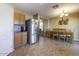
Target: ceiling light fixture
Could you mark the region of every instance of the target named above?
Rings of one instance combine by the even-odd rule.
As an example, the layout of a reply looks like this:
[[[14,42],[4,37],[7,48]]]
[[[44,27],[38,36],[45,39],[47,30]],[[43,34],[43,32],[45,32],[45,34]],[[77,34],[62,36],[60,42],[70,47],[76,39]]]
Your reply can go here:
[[[60,17],[64,17],[69,15],[63,10],[62,15],[61,13]]]
[[[59,25],[67,25],[69,20],[68,18],[68,14],[64,12],[66,11],[63,10],[62,14],[60,16],[61,19],[59,21]]]
[[[59,5],[57,4],[51,7],[55,9],[59,7]]]

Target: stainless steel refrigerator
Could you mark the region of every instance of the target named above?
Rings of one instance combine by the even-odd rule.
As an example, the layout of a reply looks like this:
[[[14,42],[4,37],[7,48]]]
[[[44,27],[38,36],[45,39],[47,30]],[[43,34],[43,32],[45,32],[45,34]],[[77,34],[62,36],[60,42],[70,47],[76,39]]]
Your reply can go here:
[[[25,22],[26,24],[27,37],[27,43],[29,44],[33,44],[39,41],[39,32],[38,34],[39,26],[37,21],[36,23],[36,19],[32,18],[30,19]]]

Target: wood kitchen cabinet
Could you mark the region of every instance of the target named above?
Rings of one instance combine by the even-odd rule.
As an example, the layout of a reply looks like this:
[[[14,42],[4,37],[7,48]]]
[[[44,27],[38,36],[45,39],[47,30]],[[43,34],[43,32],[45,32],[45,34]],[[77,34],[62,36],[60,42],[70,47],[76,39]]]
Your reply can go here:
[[[22,35],[22,44],[25,45],[27,44],[27,32],[23,32]]]
[[[27,44],[27,32],[18,32],[20,33],[15,33],[14,36],[14,48],[19,48],[17,47],[23,46]]]
[[[20,24],[25,24],[25,15],[24,14],[20,14]]]
[[[19,24],[24,24],[25,22],[25,14],[17,12],[14,12],[14,23],[19,22]]]
[[[20,32],[22,31],[17,32],[19,29],[14,33],[14,48],[21,47],[19,46],[24,46],[27,42],[27,32]],[[14,24],[17,24],[14,26],[14,30],[15,29],[17,29],[17,27],[15,27],[17,25],[19,25],[20,26],[20,30],[21,30],[21,26],[24,25],[25,23],[25,14],[18,12],[15,11],[14,14]]]
[[[20,33],[14,33],[14,48],[20,47],[22,44],[22,34]]]

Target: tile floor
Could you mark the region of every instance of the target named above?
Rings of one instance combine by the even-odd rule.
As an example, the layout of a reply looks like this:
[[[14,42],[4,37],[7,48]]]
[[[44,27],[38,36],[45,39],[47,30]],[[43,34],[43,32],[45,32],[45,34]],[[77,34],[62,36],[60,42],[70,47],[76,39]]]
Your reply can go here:
[[[78,56],[79,54],[79,43],[75,43],[71,44],[67,42],[55,40],[43,37],[40,37],[40,38],[39,42],[33,45],[28,45],[21,47],[17,49],[13,52],[8,55],[10,56]]]

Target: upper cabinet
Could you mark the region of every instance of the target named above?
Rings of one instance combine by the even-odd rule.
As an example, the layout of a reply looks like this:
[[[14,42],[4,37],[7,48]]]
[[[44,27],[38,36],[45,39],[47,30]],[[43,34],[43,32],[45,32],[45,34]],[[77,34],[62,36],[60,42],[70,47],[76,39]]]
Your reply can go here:
[[[17,24],[24,24],[25,22],[25,14],[18,12],[15,11],[14,14],[14,23]]]

